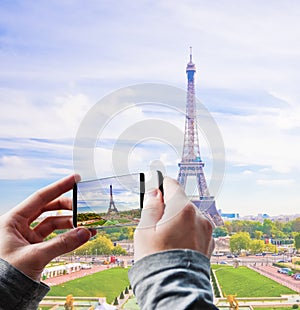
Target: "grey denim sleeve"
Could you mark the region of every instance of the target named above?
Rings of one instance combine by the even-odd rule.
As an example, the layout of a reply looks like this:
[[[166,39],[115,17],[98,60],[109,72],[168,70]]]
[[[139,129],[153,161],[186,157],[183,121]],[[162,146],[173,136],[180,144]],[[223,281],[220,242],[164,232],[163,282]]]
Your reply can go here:
[[[11,310],[36,310],[40,302],[50,289],[47,285],[35,281],[30,278],[4,260],[0,258],[0,309]]]
[[[192,250],[171,250],[150,255],[139,260],[136,263],[129,271],[129,279],[141,310],[168,309],[176,310],[193,309],[218,309],[213,303],[213,296],[210,281],[210,262],[208,258],[200,253]]]

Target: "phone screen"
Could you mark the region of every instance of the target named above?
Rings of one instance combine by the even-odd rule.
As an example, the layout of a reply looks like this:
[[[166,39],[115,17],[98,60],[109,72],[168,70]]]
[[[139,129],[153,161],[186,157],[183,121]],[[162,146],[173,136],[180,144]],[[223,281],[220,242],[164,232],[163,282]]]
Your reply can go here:
[[[139,223],[144,196],[148,189],[156,187],[162,189],[162,176],[159,171],[148,173],[139,173],[100,179],[77,182],[74,186],[73,191],[73,227],[83,226],[97,229],[122,226],[135,226]]]

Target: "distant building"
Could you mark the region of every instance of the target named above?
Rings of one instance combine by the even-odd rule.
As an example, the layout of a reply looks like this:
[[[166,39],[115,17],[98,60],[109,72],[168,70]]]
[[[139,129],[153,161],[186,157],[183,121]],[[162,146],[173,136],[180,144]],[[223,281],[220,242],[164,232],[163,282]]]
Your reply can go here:
[[[246,215],[242,216],[241,217],[239,213],[223,213],[222,210],[218,210],[219,213],[224,220],[239,220],[258,221],[262,223],[263,223],[265,219],[267,219],[284,223],[295,220],[296,218],[300,218],[300,214],[286,215],[280,215],[272,216],[266,213],[260,213],[256,215]]]
[[[219,213],[224,220],[236,220],[240,219],[240,217],[239,213],[223,213],[222,210],[219,210]]]

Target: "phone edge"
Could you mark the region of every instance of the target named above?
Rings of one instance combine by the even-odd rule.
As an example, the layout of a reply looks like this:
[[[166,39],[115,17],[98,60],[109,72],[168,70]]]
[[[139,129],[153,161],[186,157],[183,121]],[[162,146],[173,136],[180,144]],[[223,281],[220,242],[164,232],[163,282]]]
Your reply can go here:
[[[73,227],[76,228],[77,226],[77,184],[76,182],[73,186],[73,198],[72,202],[73,218],[72,216],[73,223]]]

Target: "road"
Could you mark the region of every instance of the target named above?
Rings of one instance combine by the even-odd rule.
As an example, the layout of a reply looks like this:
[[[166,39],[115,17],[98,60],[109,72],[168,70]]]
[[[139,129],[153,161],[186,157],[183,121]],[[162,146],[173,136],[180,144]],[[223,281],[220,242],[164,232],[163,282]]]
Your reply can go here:
[[[273,266],[265,266],[257,265],[255,266],[248,266],[252,269],[258,272],[267,277],[272,279],[277,282],[299,293],[300,293],[300,281],[293,278],[292,277],[285,274],[278,273],[278,268]]]

